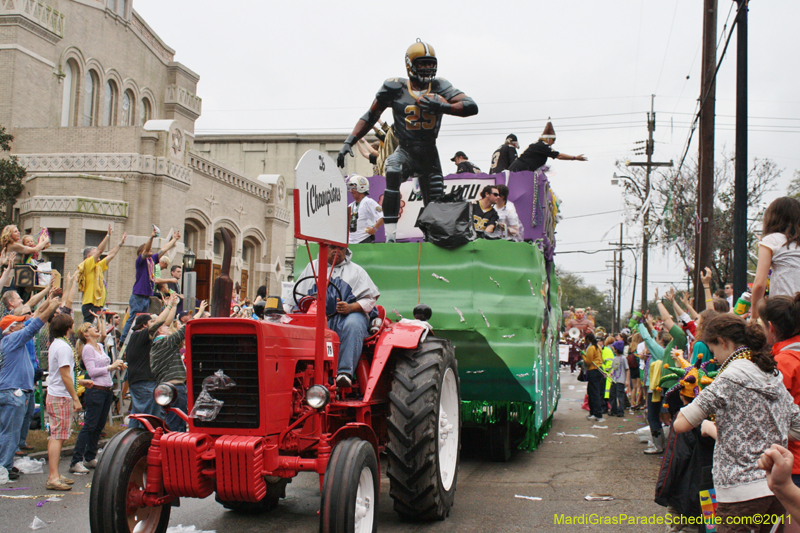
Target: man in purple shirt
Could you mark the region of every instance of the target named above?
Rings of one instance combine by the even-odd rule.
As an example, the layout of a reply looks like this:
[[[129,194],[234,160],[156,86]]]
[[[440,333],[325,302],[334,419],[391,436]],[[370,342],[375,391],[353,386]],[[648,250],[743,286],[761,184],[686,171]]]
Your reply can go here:
[[[52,315],[58,305],[58,301],[50,297],[38,307],[34,317],[26,327],[21,321],[14,321],[5,329],[0,345],[4,358],[0,372],[0,465],[9,471],[9,476],[12,480],[18,478],[19,472],[13,468],[13,459],[18,446],[20,431],[26,411],[26,392],[34,390],[34,369],[25,346]]]
[[[148,241],[137,249],[137,256],[135,264],[136,273],[135,281],[129,303],[130,308],[129,317],[124,327],[120,342],[124,342],[137,314],[148,312],[151,297],[154,293],[155,285],[155,263],[159,261],[159,256],[172,248],[180,238],[180,231],[175,231],[170,240],[165,243],[158,253],[153,254],[151,248],[153,239],[157,236],[155,228]]]

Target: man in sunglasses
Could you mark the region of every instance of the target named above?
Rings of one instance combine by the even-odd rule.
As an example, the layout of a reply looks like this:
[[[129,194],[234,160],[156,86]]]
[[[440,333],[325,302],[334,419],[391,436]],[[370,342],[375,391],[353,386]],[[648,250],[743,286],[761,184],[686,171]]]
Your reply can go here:
[[[487,185],[482,190],[480,194],[481,198],[472,202],[472,211],[474,228],[479,238],[485,238],[494,231],[496,225],[499,218],[498,214],[494,208],[499,192],[497,186],[493,185]]]

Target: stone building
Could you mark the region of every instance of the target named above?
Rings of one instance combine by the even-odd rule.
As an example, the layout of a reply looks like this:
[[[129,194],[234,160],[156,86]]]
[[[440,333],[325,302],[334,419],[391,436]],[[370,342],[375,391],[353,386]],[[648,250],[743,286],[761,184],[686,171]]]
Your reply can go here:
[[[184,233],[172,260],[180,262],[186,247],[197,253],[198,297],[206,298],[222,260],[221,228],[233,233],[235,248],[231,277],[242,284],[242,294],[253,297],[258,286],[266,282],[271,294],[280,290],[279,282],[287,277],[284,260],[290,237],[290,192],[295,162],[307,147],[337,152],[343,138],[308,139],[301,143],[279,138],[265,153],[270,162],[261,168],[217,161],[213,150],[195,148],[195,122],[201,114],[202,101],[196,94],[199,75],[174,60],[174,50],[164,43],[132,8],[131,0],[0,0],[0,122],[15,138],[11,152],[28,171],[24,191],[15,206],[21,233],[38,233],[40,226],[49,228],[53,246],[44,254],[59,271],[74,270],[82,259],[82,248],[99,243],[109,223],[114,226],[114,242],[126,231],[129,239],[107,274],[109,307],[122,308],[127,304],[133,282],[135,249],[147,239],[154,223],[166,238],[171,227]],[[273,165],[275,153],[291,155]]]

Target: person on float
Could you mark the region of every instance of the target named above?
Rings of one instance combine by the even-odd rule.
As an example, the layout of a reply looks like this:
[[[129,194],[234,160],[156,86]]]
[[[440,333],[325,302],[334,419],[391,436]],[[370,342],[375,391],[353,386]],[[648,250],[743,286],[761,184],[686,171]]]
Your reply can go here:
[[[349,206],[350,211],[349,232],[349,242],[353,244],[360,243],[374,243],[376,231],[383,225],[382,208],[376,201],[369,197],[369,181],[363,176],[354,173],[348,178],[347,187],[354,200]]]
[[[558,152],[552,149],[556,137],[553,125],[548,118],[545,129],[537,142],[528,146],[528,148],[513,162],[509,168],[511,172],[528,171],[535,171],[544,165],[548,158],[561,160],[580,161],[587,161],[588,159],[582,154],[574,156]]]

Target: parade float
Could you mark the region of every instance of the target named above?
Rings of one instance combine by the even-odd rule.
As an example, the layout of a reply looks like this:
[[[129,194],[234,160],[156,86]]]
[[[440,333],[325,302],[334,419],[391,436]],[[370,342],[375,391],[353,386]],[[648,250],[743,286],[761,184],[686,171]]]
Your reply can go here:
[[[523,242],[479,239],[454,249],[446,249],[424,241],[422,232],[414,226],[423,203],[411,179],[401,185],[401,211],[397,229],[397,243],[383,244],[382,230],[377,231],[377,244],[351,244],[355,261],[365,268],[382,293],[379,301],[391,319],[412,318],[412,311],[419,302],[429,305],[433,312],[429,321],[436,335],[450,340],[454,346],[461,379],[461,414],[464,427],[484,428],[489,434],[489,456],[495,460],[509,460],[512,449],[535,450],[548,432],[560,395],[558,337],[561,316],[559,283],[553,261],[558,202],[549,184],[544,168],[536,172],[449,175],[444,179],[445,194],[461,193],[467,201],[476,199],[484,185],[505,184],[510,188],[509,201],[515,205],[524,229]],[[374,176],[370,179],[370,195],[380,203],[385,185],[383,176]],[[308,261],[304,250],[298,250],[295,272],[300,272]]]

